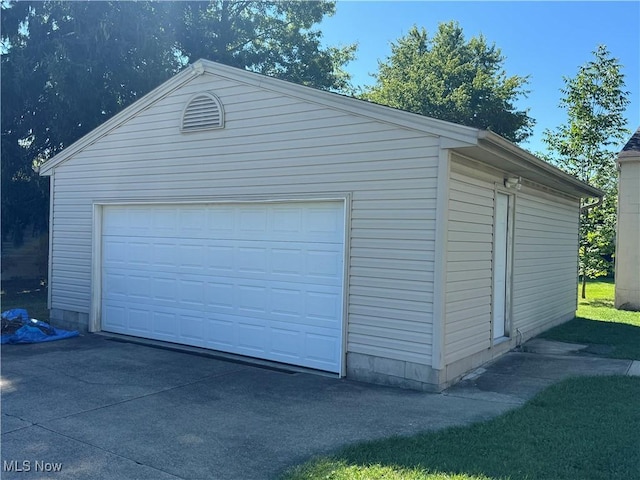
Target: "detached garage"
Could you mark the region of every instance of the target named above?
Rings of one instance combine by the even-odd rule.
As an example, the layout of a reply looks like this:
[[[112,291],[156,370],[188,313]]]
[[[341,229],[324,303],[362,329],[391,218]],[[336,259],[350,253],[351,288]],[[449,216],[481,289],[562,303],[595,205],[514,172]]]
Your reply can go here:
[[[556,169],[491,132],[461,126],[285,82],[201,59],[41,166],[41,174],[51,178],[51,213],[49,298],[52,322],[93,332],[102,331],[181,344],[324,371],[361,380],[429,390],[442,389],[467,372],[542,331],[573,317],[576,309],[577,251],[580,198],[601,196],[601,192]]]

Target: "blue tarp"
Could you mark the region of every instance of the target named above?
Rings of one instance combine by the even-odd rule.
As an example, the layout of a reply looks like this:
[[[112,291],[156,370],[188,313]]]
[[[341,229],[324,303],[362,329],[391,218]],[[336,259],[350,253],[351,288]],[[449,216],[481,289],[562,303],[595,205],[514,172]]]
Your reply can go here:
[[[36,343],[51,341],[74,337],[79,335],[79,331],[69,331],[55,328],[45,322],[29,318],[28,312],[23,309],[12,309],[2,313],[2,333],[0,336],[0,344],[13,344]]]

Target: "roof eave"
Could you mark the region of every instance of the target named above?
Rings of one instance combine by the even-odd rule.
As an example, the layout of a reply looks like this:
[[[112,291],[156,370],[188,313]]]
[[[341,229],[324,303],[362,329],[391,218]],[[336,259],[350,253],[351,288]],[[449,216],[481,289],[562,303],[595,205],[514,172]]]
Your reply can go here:
[[[252,85],[286,95],[317,103],[327,107],[333,108],[398,126],[423,132],[432,135],[446,137],[453,143],[466,146],[474,143],[477,135],[477,129],[405,111],[364,100],[306,86],[214,62],[205,59],[201,59],[193,63],[193,67],[203,68],[207,73]]]
[[[487,150],[496,150],[504,152],[517,164],[524,166],[533,173],[540,176],[538,182],[565,193],[583,198],[603,198],[604,192],[583,182],[571,175],[548,163],[491,131],[483,130],[478,130],[478,146]],[[549,182],[544,182],[547,177]]]

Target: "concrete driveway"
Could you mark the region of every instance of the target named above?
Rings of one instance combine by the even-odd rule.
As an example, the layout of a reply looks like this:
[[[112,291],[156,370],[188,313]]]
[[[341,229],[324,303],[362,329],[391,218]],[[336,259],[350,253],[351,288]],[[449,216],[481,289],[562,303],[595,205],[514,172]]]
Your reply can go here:
[[[36,345],[2,346],[2,478],[105,479],[258,479],[278,477],[286,468],[349,443],[446,427],[491,418],[519,405],[546,386],[569,375],[627,373],[632,362],[585,357],[549,356],[532,353],[511,353],[442,394],[430,394],[377,386],[305,373],[292,373],[231,362],[206,356],[117,341],[98,335],[87,335],[78,338]]]

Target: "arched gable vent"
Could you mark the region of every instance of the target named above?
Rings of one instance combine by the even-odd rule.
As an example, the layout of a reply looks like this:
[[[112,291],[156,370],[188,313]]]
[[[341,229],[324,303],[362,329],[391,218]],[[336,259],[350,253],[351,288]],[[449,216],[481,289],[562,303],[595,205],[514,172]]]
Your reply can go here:
[[[183,111],[181,131],[186,132],[224,128],[224,114],[221,102],[216,96],[210,93],[198,93],[192,97]]]

